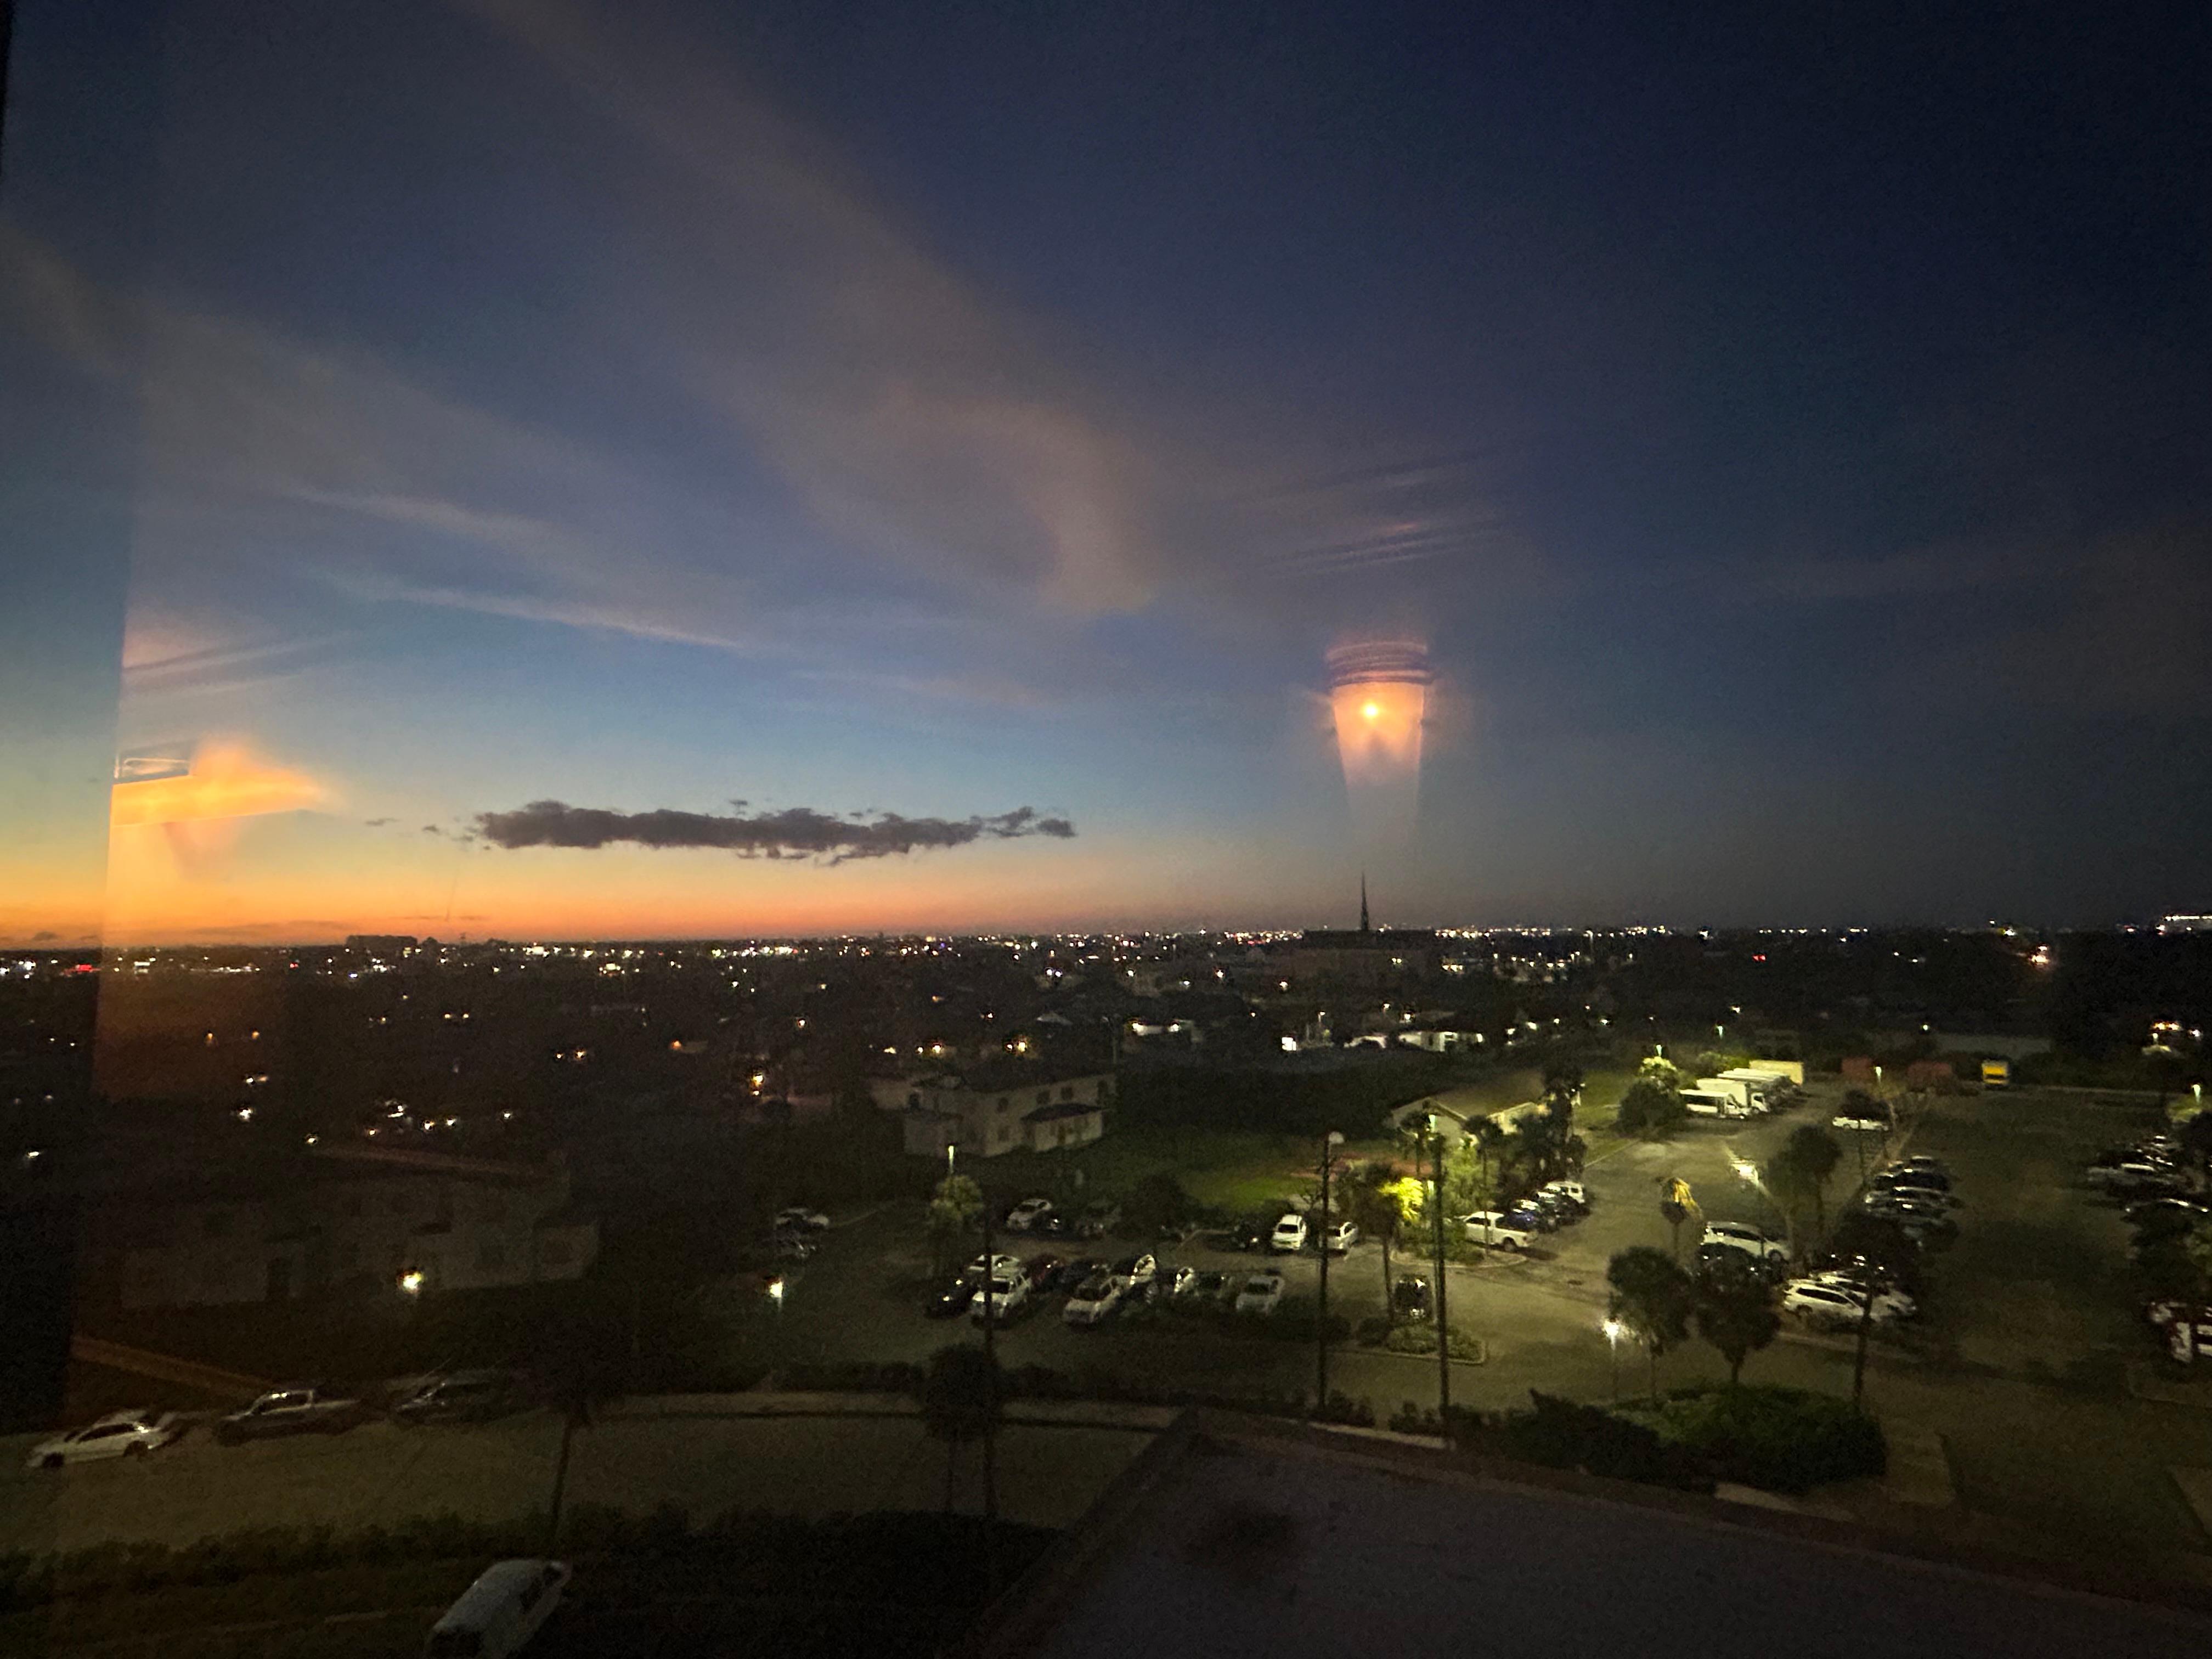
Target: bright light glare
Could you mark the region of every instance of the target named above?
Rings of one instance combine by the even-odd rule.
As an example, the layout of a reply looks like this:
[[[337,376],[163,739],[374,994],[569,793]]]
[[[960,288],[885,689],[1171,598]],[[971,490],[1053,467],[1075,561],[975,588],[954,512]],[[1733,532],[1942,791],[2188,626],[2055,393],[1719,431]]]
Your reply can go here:
[[[1740,1159],[1734,1162],[1733,1166],[1734,1172],[1741,1178],[1747,1182],[1756,1182],[1758,1176],[1756,1164]]]
[[[418,1296],[425,1285],[425,1276],[420,1270],[410,1270],[401,1274],[398,1279],[398,1288],[410,1296]]]
[[[1364,718],[1370,721],[1376,720],[1382,712],[1382,705],[1376,701],[1370,700],[1362,705],[1361,713]]]
[[[1603,1322],[1601,1329],[1609,1340],[1617,1341],[1625,1332],[1626,1328],[1621,1322],[1616,1319],[1609,1318]]]

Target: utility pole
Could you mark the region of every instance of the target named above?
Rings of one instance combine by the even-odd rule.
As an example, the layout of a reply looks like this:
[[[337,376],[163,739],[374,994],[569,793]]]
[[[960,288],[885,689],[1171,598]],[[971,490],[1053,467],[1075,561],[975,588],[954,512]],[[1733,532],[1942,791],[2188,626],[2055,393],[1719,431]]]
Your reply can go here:
[[[997,1496],[995,1477],[995,1443],[999,1406],[999,1378],[995,1357],[994,1256],[994,1200],[986,1193],[981,1212],[983,1256],[983,1351],[986,1357],[987,1425],[984,1437],[985,1517],[990,1524],[991,1541],[987,1541],[993,1590],[997,1589],[997,1556],[994,1540],[997,1515]]]
[[[1321,1224],[1317,1334],[1317,1390],[1314,1413],[1317,1418],[1326,1410],[1328,1399],[1328,1300],[1330,1181],[1335,1150],[1345,1139],[1340,1132],[1332,1130],[1323,1137],[1321,1164]]]
[[[1449,1446],[1450,1372],[1446,1273],[1447,1270],[1444,1192],[1444,1138],[1433,1114],[1430,1118],[1435,1173],[1432,1207],[1434,1224],[1435,1268],[1434,1297],[1439,1372],[1439,1424],[1445,1443]]]

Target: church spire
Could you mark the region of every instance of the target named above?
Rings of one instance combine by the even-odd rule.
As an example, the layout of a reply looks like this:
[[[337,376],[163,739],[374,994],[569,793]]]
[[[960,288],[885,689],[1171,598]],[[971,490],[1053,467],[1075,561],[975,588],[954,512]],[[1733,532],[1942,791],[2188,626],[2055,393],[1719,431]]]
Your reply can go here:
[[[1371,932],[1365,877],[1363,870],[1360,878],[1360,902],[1359,930],[1363,934]]]

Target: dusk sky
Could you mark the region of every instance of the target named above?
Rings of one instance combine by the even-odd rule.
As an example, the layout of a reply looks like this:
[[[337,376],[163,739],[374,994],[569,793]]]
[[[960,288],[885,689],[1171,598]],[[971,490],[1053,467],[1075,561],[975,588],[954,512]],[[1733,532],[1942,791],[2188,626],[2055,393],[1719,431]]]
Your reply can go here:
[[[501,0],[33,4],[20,9],[0,184],[0,941],[324,939],[365,930],[502,938],[1351,923],[1364,866],[1382,920],[1407,925],[2092,921],[2212,908],[2212,15],[2203,8],[575,5]],[[1381,826],[1350,797],[1331,720],[1329,650],[1381,641],[1426,646],[1415,818]]]

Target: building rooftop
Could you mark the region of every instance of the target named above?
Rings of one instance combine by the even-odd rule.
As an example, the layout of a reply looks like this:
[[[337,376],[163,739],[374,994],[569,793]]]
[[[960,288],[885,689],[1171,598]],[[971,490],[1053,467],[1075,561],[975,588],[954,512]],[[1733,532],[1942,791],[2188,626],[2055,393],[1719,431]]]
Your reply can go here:
[[[1007,1597],[982,1638],[982,1654],[1067,1659],[1218,1659],[1227,1653],[1490,1653],[1524,1659],[1613,1654],[1671,1659],[1785,1650],[1796,1659],[1853,1659],[1897,1652],[2060,1659],[2107,1654],[2144,1659],[2203,1654],[2212,1639],[2212,1618],[2188,1606],[2133,1602],[1958,1559],[1887,1553],[1887,1538],[1819,1518],[1537,1470],[1526,1480],[1443,1462],[1434,1446],[1194,1413],[1152,1448]]]

